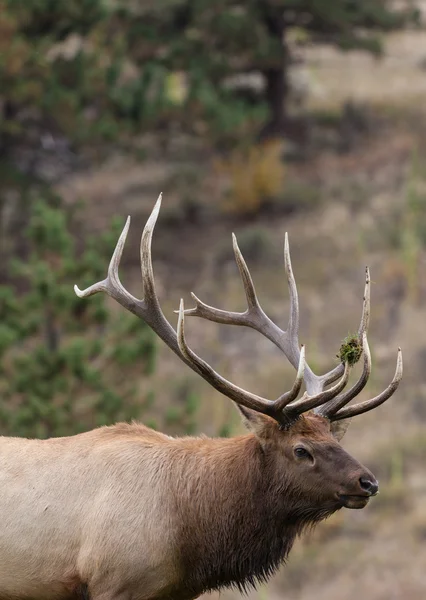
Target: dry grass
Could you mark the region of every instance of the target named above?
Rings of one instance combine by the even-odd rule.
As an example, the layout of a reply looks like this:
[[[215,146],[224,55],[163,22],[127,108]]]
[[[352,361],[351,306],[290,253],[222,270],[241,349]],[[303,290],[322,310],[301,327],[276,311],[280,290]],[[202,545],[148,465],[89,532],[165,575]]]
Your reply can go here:
[[[305,65],[301,67],[302,73],[309,86],[308,106],[312,108],[325,107],[328,111],[332,107],[338,107],[348,99],[357,102],[373,104],[385,107],[389,106],[410,107],[415,103],[423,104],[426,93],[426,80],[424,68],[426,53],[426,37],[423,31],[394,32],[386,38],[386,54],[380,60],[362,52],[339,53],[328,46],[307,48],[305,52]]]

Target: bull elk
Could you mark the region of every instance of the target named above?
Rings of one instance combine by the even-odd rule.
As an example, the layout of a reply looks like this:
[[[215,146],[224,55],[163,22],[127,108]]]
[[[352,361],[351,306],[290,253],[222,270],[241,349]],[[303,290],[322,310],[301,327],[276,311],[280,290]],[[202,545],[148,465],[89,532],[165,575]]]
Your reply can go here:
[[[188,310],[180,303],[177,332],[165,318],[156,294],[151,258],[151,241],[161,202],[161,195],[142,233],[141,258],[144,300],[135,298],[121,285],[118,269],[130,222],[128,218],[112,257],[106,279],[82,291],[75,287],[76,294],[82,298],[104,291],[125,308],[144,320],[182,361],[238,406],[249,433],[229,439],[173,438],[136,423],[102,427],[76,436],[44,440],[0,438],[0,600],[75,600],[89,596],[93,600],[190,600],[209,590],[235,586],[242,591],[270,577],[287,556],[298,533],[342,508],[363,508],[379,489],[374,475],[338,445],[350,418],[379,406],[395,392],[402,375],[402,357],[398,349],[396,373],[389,387],[375,398],[352,405],[347,404],[364,389],[372,366],[367,339],[370,305],[370,279],[367,271],[359,340],[363,355],[363,370],[360,379],[344,393],[350,370],[349,362],[341,363],[324,375],[315,375],[305,362],[305,353],[298,340],[299,312],[297,291],[286,236],[284,258],[290,294],[290,315],[287,330],[281,330],[261,309],[248,268],[233,237],[233,245],[247,300],[247,311],[239,313],[212,308],[194,296],[196,307]],[[276,345],[298,371],[292,388],[273,401],[243,390],[225,379],[191,350],[185,338],[184,321],[190,315],[217,322],[254,328]],[[297,399],[303,380],[307,390]]]

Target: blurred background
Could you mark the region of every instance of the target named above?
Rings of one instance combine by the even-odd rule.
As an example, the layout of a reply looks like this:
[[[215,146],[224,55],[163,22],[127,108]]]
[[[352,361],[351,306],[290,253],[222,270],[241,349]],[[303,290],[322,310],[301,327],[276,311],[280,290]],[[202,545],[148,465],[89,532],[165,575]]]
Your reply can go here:
[[[160,191],[165,197],[153,244],[154,267],[161,304],[173,324],[180,297],[191,307],[190,290],[209,303],[230,310],[244,310],[244,294],[232,256],[231,231],[235,232],[252,273],[262,306],[284,328],[289,307],[282,256],[284,233],[288,230],[301,307],[301,342],[306,343],[308,362],[318,373],[333,368],[342,338],[358,329],[366,263],[372,271],[372,316],[369,336],[374,370],[362,399],[376,394],[392,379],[398,344],[404,349],[405,375],[399,391],[386,405],[353,420],[343,445],[376,473],[382,493],[363,511],[341,511],[296,544],[286,565],[271,582],[249,595],[258,600],[359,600],[424,599],[426,594],[426,339],[426,2],[367,0],[0,0],[0,434],[44,437],[70,434],[133,417],[171,434],[233,435],[242,431],[235,408],[184,366],[140,321],[101,295],[82,301],[73,294],[73,283],[83,287],[105,277],[108,261],[127,214],[133,219],[121,270],[123,283],[136,295],[142,296],[138,248],[140,233]],[[187,325],[189,344],[225,376],[252,391],[274,398],[290,386],[294,375],[277,349],[255,332],[190,319]],[[238,592],[223,592],[224,600],[240,598]]]

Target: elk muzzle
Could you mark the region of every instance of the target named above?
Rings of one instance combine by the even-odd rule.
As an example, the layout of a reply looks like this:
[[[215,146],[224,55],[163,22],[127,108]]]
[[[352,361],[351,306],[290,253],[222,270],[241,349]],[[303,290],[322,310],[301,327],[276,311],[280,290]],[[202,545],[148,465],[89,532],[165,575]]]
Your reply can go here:
[[[368,470],[364,474],[359,477],[354,487],[353,492],[349,493],[338,493],[339,500],[345,508],[360,509],[365,507],[368,503],[370,497],[377,495],[379,490],[379,485],[377,479]]]

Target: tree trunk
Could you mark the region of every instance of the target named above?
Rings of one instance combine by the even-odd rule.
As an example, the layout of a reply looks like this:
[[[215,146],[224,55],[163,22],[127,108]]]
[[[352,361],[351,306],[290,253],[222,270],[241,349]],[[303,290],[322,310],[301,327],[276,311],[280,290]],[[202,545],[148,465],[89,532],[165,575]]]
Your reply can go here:
[[[276,135],[281,135],[284,133],[286,121],[286,114],[285,105],[288,92],[288,88],[284,69],[279,68],[277,69],[269,69],[263,72],[266,82],[266,88],[265,95],[269,110],[269,119],[263,130],[263,137],[268,137]]]
[[[290,51],[285,41],[286,28],[283,16],[279,13],[266,12],[263,18],[270,36],[275,39],[279,52],[274,66],[264,70],[263,75],[265,79],[265,98],[269,108],[269,119],[258,135],[260,140],[284,136],[300,147],[305,147],[309,138],[309,129],[307,120],[303,117],[288,117],[288,103],[290,88],[288,75],[291,62]]]
[[[265,14],[264,21],[270,36],[276,40],[277,45],[280,49],[280,54],[276,63],[273,67],[264,70],[263,75],[265,79],[265,98],[269,108],[269,119],[260,134],[261,138],[279,136],[283,134],[286,128],[287,119],[286,108],[289,90],[288,76],[289,58],[289,52],[285,42],[285,37],[284,21],[281,15]]]

